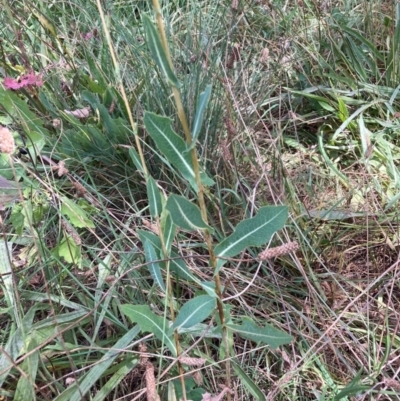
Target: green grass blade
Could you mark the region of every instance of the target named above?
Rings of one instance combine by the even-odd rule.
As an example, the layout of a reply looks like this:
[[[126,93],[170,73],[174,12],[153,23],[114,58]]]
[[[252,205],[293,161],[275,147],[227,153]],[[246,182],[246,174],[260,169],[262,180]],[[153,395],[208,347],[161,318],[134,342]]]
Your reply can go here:
[[[252,395],[256,401],[265,401],[266,399],[265,395],[263,393],[260,389],[254,382],[244,371],[235,361],[231,361],[233,362],[232,366],[236,374]]]
[[[129,346],[133,339],[138,335],[140,331],[138,326],[136,326],[131,329],[121,338],[115,343],[114,347],[110,347],[109,351],[105,354],[95,366],[77,383],[73,384],[57,397],[54,401],[81,401],[82,397],[87,394],[95,383],[123,352],[122,350]]]

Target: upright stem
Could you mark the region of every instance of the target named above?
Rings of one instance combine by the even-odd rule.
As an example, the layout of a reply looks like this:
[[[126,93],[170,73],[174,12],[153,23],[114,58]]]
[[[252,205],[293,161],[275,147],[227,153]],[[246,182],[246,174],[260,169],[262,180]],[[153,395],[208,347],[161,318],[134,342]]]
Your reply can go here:
[[[225,366],[226,368],[226,387],[231,388],[229,349],[227,329],[225,325],[225,315],[223,307],[221,285],[220,277],[218,272],[216,272],[217,262],[213,247],[212,238],[208,230],[204,233],[210,257],[210,260],[214,273],[215,288],[217,296],[217,306],[221,324],[226,358]],[[196,149],[192,147],[191,154],[192,163],[195,175],[195,179],[198,189],[197,195],[202,217],[205,223],[208,224],[208,220],[207,211],[204,198],[204,190],[200,175],[200,169]],[[189,126],[182,102],[180,92],[178,88],[170,85],[173,93],[179,119],[181,123],[185,136],[187,142],[190,146],[192,143],[192,139]],[[173,65],[169,50],[163,21],[160,6],[158,0],[153,0],[153,5],[156,15],[159,32],[164,50],[171,68],[173,71]],[[232,399],[228,391],[228,401]]]

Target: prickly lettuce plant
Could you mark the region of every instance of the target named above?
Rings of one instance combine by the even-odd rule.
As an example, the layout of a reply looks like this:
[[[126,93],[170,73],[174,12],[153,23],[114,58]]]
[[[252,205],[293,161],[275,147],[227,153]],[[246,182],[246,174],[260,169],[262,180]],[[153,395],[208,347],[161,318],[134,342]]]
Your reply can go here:
[[[215,237],[216,229],[209,220],[207,207],[208,196],[215,182],[202,170],[202,161],[198,156],[196,147],[212,88],[208,86],[199,94],[193,121],[190,127],[181,99],[180,82],[174,71],[158,1],[153,2],[157,22],[155,26],[148,15],[142,16],[147,42],[156,66],[171,89],[184,139],[174,131],[174,122],[170,117],[156,114],[151,110],[146,110],[143,119],[145,128],[155,145],[156,149],[178,173],[182,182],[187,182],[189,189],[186,196],[161,192],[157,181],[149,174],[139,139],[136,138],[137,152],[133,150],[138,169],[144,173],[153,232],[139,231],[149,271],[165,301],[164,317],[154,313],[149,305],[122,305],[122,311],[145,332],[153,334],[176,360],[181,380],[180,392],[183,399],[187,399],[184,361],[190,354],[190,348],[182,338],[183,334],[190,331],[200,338],[210,332],[222,341],[219,356],[225,365],[226,389],[231,387],[231,362],[236,373],[246,381],[245,373],[235,363],[233,336],[237,336],[276,348],[291,341],[291,337],[268,324],[262,327],[247,318],[233,320],[230,314],[232,306],[224,300],[224,287],[220,277],[220,270],[229,266],[229,258],[237,256],[248,247],[265,245],[276,231],[282,229],[289,214],[285,206],[267,206],[260,208],[255,216],[241,221],[228,236],[221,238]],[[198,246],[206,250],[208,267],[212,272],[213,281],[204,281],[189,269],[183,258],[179,258],[179,243],[190,233],[196,233],[198,240]],[[195,296],[178,307],[174,297],[179,278],[183,278],[193,285]],[[165,282],[161,273],[162,268],[167,271]],[[138,132],[132,118],[133,131]],[[228,399],[231,392],[227,391]]]

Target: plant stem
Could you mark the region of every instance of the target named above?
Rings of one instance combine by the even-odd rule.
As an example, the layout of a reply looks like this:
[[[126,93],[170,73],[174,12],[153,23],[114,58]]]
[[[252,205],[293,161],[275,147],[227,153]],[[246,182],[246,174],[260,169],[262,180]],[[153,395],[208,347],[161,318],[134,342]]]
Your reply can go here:
[[[226,387],[231,388],[229,351],[228,336],[227,329],[225,325],[225,316],[221,293],[221,283],[219,274],[215,272],[214,277],[217,299],[217,306],[221,324],[226,358],[225,366],[226,370]],[[191,151],[191,156],[196,182],[198,189],[197,195],[202,217],[205,223],[208,224],[207,211],[204,198],[204,190],[200,175],[200,169],[196,150],[194,147]],[[173,93],[179,119],[181,123],[185,136],[187,142],[189,146],[192,144],[192,139],[189,126],[182,102],[180,92],[178,88],[170,85]],[[166,37],[165,30],[160,7],[158,0],[153,0],[153,5],[156,15],[158,28],[164,50],[171,68],[173,71],[173,65]],[[214,271],[216,270],[217,262],[214,252],[212,237],[207,229],[204,234],[207,246],[209,252],[211,265]],[[231,401],[231,396],[228,392],[228,401]]]

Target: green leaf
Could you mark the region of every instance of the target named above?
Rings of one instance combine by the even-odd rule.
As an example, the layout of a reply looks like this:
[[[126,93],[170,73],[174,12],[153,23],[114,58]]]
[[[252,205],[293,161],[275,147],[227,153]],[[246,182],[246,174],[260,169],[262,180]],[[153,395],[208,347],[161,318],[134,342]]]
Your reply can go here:
[[[159,259],[158,258],[154,248],[150,242],[149,241],[145,241],[144,246],[146,261],[148,263],[148,267],[151,275],[155,283],[160,287],[162,291],[166,291],[164,283],[162,277],[160,268],[158,263],[154,262]]]
[[[142,332],[149,332],[153,334],[158,339],[164,343],[172,353],[175,357],[177,354],[176,346],[174,342],[172,336],[169,335],[169,325],[168,321],[161,317],[154,314],[150,309],[148,305],[122,305],[121,308],[122,312],[134,322],[138,324]]]
[[[202,230],[209,229],[211,232],[211,228],[206,224],[202,218],[200,210],[196,205],[185,198],[184,197],[172,194],[168,198],[166,205],[166,209],[170,212],[172,220],[176,225],[180,227],[189,231],[198,230]]]
[[[194,298],[184,304],[181,309],[176,319],[171,328],[171,333],[174,329],[187,328],[191,327],[194,325],[203,321],[212,314],[215,309],[216,303],[216,298],[206,295],[202,295]]]
[[[190,182],[193,188],[197,191],[197,186],[195,182],[195,175],[190,154],[186,152],[186,145],[183,139],[176,134],[171,127],[172,120],[168,118],[156,115],[156,114],[145,111],[144,121],[145,127],[149,134],[155,142],[159,150],[163,153],[170,163],[176,167],[181,172],[182,176]]]
[[[170,255],[171,259],[170,262],[170,267],[171,271],[175,273],[174,279],[179,276],[189,281],[193,281],[199,284],[201,284],[200,280],[198,279],[191,273],[183,259],[181,259],[177,253],[172,251]],[[148,240],[152,244],[156,251],[161,260],[162,251],[161,242],[159,237],[153,233],[147,231],[137,230],[140,239],[143,244]]]
[[[10,116],[14,117],[14,122],[18,122],[23,128],[26,135],[29,140],[25,141],[32,144],[37,146],[37,151],[40,151],[44,145],[44,140],[43,138],[51,136],[48,130],[43,127],[44,120],[31,111],[28,105],[24,99],[20,98],[18,93],[15,93],[9,90],[6,90],[0,85],[0,103],[2,107]],[[35,132],[34,138],[31,134]]]
[[[13,399],[15,401],[35,400],[34,383],[36,382],[36,378],[38,369],[39,359],[39,351],[35,350],[28,358],[26,358],[20,366],[20,368],[26,375],[19,378],[16,390]],[[24,351],[27,352],[33,351],[38,345],[35,337],[35,333],[31,331],[28,338],[25,340]]]
[[[175,235],[176,231],[176,227],[172,220],[170,213],[166,210],[163,210],[161,217],[161,228],[166,250],[168,255],[170,254],[171,248]]]
[[[156,115],[156,114],[146,111],[144,118],[144,123],[147,131],[156,144],[158,148],[172,165],[179,171],[186,180],[188,180],[193,189],[197,192],[198,188],[195,179],[195,175],[191,155],[187,150],[185,141],[172,130],[171,126],[172,122],[169,118]],[[214,183],[202,170],[200,173],[201,182],[205,185],[210,186]]]
[[[10,262],[12,253],[12,242],[6,242],[2,240],[0,242],[0,274],[2,278],[2,291],[8,307],[13,308],[17,307],[15,295],[15,289],[14,287],[15,283],[13,279],[12,267]]]
[[[129,147],[129,155],[135,166],[136,166],[137,170],[143,173],[144,173],[140,158],[137,152],[133,147]]]
[[[178,88],[181,86],[172,69],[168,61],[168,58],[164,49],[158,32],[154,25],[146,14],[142,14],[142,19],[144,27],[146,33],[147,41],[148,46],[152,54],[154,60],[169,82],[169,84]]]
[[[248,318],[244,318],[242,324],[242,325],[227,324],[227,327],[232,330],[242,338],[251,340],[257,342],[261,342],[266,344],[275,349],[281,345],[287,344],[291,342],[293,338],[289,335],[282,331],[277,329],[272,326],[268,324],[264,327],[260,327],[255,324],[252,320]]]
[[[188,150],[192,149],[196,146],[196,142],[200,132],[203,121],[204,115],[205,110],[209,101],[211,93],[212,85],[208,85],[203,93],[200,94],[197,106],[196,113],[193,124],[191,133],[192,137],[192,142]]]
[[[7,378],[10,373],[12,368],[15,366],[15,362],[21,354],[24,346],[24,341],[26,337],[26,333],[30,332],[32,328],[32,324],[37,308],[38,307],[34,306],[24,315],[22,322],[18,322],[18,327],[16,331],[9,337],[7,343],[4,347],[4,352],[0,353],[0,364],[1,368],[0,381],[0,388],[2,388],[4,382]]]
[[[68,198],[64,197],[61,197],[62,202],[61,211],[62,215],[68,216],[70,222],[74,227],[83,228],[94,228],[95,226],[93,222],[89,218],[84,210],[74,202]]]
[[[65,237],[61,242],[55,249],[57,253],[60,258],[63,257],[67,263],[72,263],[76,264],[80,261],[81,257],[81,251],[80,246],[77,245],[72,238],[68,237]]]
[[[232,366],[236,374],[248,390],[251,393],[255,400],[260,401],[265,401],[266,399],[265,395],[264,394],[260,389],[254,382],[244,371],[234,360]]]
[[[146,188],[147,186],[147,194],[149,202],[150,213],[152,217],[159,217],[161,213],[162,209],[162,204],[160,192],[154,179],[150,176],[148,178]]]
[[[123,363],[118,365],[119,367],[107,382],[105,382],[97,392],[92,401],[102,401],[106,400],[108,395],[119,385],[122,380],[126,379],[126,376],[128,376],[138,364],[138,359],[136,358],[134,359],[126,359]]]
[[[282,228],[287,220],[288,210],[286,206],[268,206],[260,208],[260,209],[255,217],[241,221],[232,234],[217,245],[214,251],[216,256],[226,258],[235,256],[250,246],[260,246],[266,244],[274,233]],[[217,263],[217,272],[222,267],[225,261],[220,258]]]

